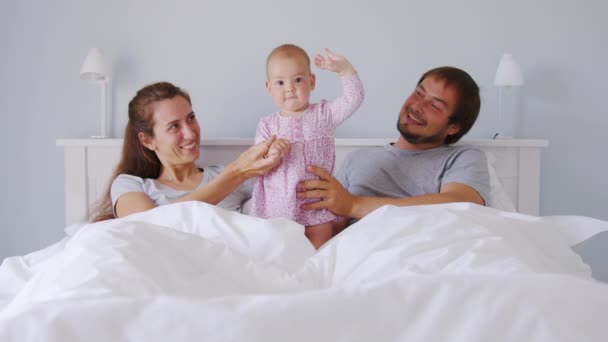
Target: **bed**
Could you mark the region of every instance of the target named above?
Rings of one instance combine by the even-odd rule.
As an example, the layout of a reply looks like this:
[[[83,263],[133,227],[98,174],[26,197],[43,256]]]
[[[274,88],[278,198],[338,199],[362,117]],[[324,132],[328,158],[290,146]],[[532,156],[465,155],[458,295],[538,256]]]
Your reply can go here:
[[[351,226],[317,251],[306,241],[302,226],[284,219],[263,220],[202,203],[188,202],[160,207],[120,219],[90,224],[74,223],[66,229],[66,238],[51,246],[28,255],[5,259],[0,267],[0,341],[332,341],[608,341],[608,330],[604,321],[608,313],[608,285],[592,280],[589,268],[570,247],[579,239],[608,229],[608,222],[586,217],[564,216],[543,217],[464,203],[404,207],[383,206]],[[522,142],[478,143],[482,149],[493,153],[497,181],[508,180],[502,190],[513,199],[513,207],[520,211],[539,198],[537,193],[522,201],[521,183],[529,181],[520,171],[528,169],[520,159],[523,154],[538,156],[543,146],[516,146]],[[85,172],[85,200],[95,191],[96,178],[90,153],[84,150]],[[385,143],[383,140],[338,142],[339,156],[348,148]],[[226,145],[225,141],[203,153],[213,160],[212,151],[227,149],[237,154],[244,144]],[[66,210],[67,220],[87,213],[87,205]],[[94,144],[111,144],[104,152],[111,158],[117,157],[110,141]],[[513,144],[504,148],[490,144]],[[538,172],[538,157],[533,168]],[[501,151],[512,157],[502,158]]]
[[[548,146],[548,140],[518,139],[472,139],[461,141],[460,144],[474,145],[487,153],[493,175],[493,198],[497,203],[496,207],[533,215],[539,215],[540,175],[541,151]],[[122,139],[59,139],[56,144],[64,149],[65,171],[65,192],[66,226],[89,218],[90,210],[96,201],[103,195],[114,167],[118,161],[122,144]],[[253,139],[230,138],[202,140],[200,165],[226,164],[235,159],[240,153],[253,144]],[[387,144],[395,139],[336,139],[336,169],[347,154],[356,149]]]

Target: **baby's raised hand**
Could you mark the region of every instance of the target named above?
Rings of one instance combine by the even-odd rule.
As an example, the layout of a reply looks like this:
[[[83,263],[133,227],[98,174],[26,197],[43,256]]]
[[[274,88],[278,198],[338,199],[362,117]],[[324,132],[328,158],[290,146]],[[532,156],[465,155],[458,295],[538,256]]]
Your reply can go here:
[[[342,76],[348,75],[352,75],[356,73],[355,69],[352,65],[344,56],[333,53],[329,49],[325,48],[326,57],[320,54],[317,54],[314,59],[314,62],[316,66],[322,69],[332,71],[337,73]]]

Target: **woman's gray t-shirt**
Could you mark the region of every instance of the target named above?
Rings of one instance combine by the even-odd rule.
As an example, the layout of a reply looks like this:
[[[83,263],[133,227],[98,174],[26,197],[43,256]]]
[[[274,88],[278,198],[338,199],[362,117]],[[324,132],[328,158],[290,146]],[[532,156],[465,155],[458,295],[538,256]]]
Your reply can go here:
[[[161,183],[155,179],[137,177],[129,174],[119,174],[112,184],[110,191],[113,209],[115,206],[116,202],[119,197],[126,193],[133,192],[143,192],[158,206],[169,204],[175,200],[192,192],[188,190],[177,190]],[[222,208],[240,212],[243,202],[251,197],[253,183],[251,180],[244,183],[219,203],[217,205]],[[203,176],[199,187],[209,182],[220,174],[224,168],[223,166],[206,166],[204,170]]]

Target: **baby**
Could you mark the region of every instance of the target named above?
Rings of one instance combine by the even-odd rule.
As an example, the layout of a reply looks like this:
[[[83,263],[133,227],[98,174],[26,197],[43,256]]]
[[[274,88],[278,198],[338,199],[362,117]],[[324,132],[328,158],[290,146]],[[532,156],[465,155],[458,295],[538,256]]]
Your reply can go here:
[[[364,96],[363,87],[355,69],[347,59],[326,49],[326,56],[316,55],[314,62],[317,67],[337,73],[341,78],[344,94],[336,99],[313,104],[309,102],[311,92],[315,86],[315,76],[311,71],[309,57],[303,49],[295,45],[285,44],[274,49],[267,58],[266,65],[267,75],[266,88],[279,111],[261,119],[258,125],[255,139],[256,143],[267,139],[274,135],[290,142],[291,146],[280,165],[265,176],[258,178],[254,186],[251,210],[251,214],[265,218],[288,218],[305,226],[305,235],[317,249],[333,236],[333,222],[337,216],[327,210],[305,210],[300,207],[311,200],[297,199],[296,194],[296,186],[299,181],[314,178],[305,169],[307,165],[319,165],[331,173],[334,167],[335,159],[334,132],[336,127],[351,115],[362,103]],[[268,154],[281,153],[279,149],[270,148]]]

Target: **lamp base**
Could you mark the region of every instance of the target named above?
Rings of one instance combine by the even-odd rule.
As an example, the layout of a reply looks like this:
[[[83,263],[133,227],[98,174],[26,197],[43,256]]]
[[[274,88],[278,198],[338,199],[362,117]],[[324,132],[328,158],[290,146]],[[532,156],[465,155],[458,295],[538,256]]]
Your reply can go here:
[[[493,139],[511,139],[514,137],[510,136],[507,136],[503,135],[499,132],[497,132],[493,137]]]

